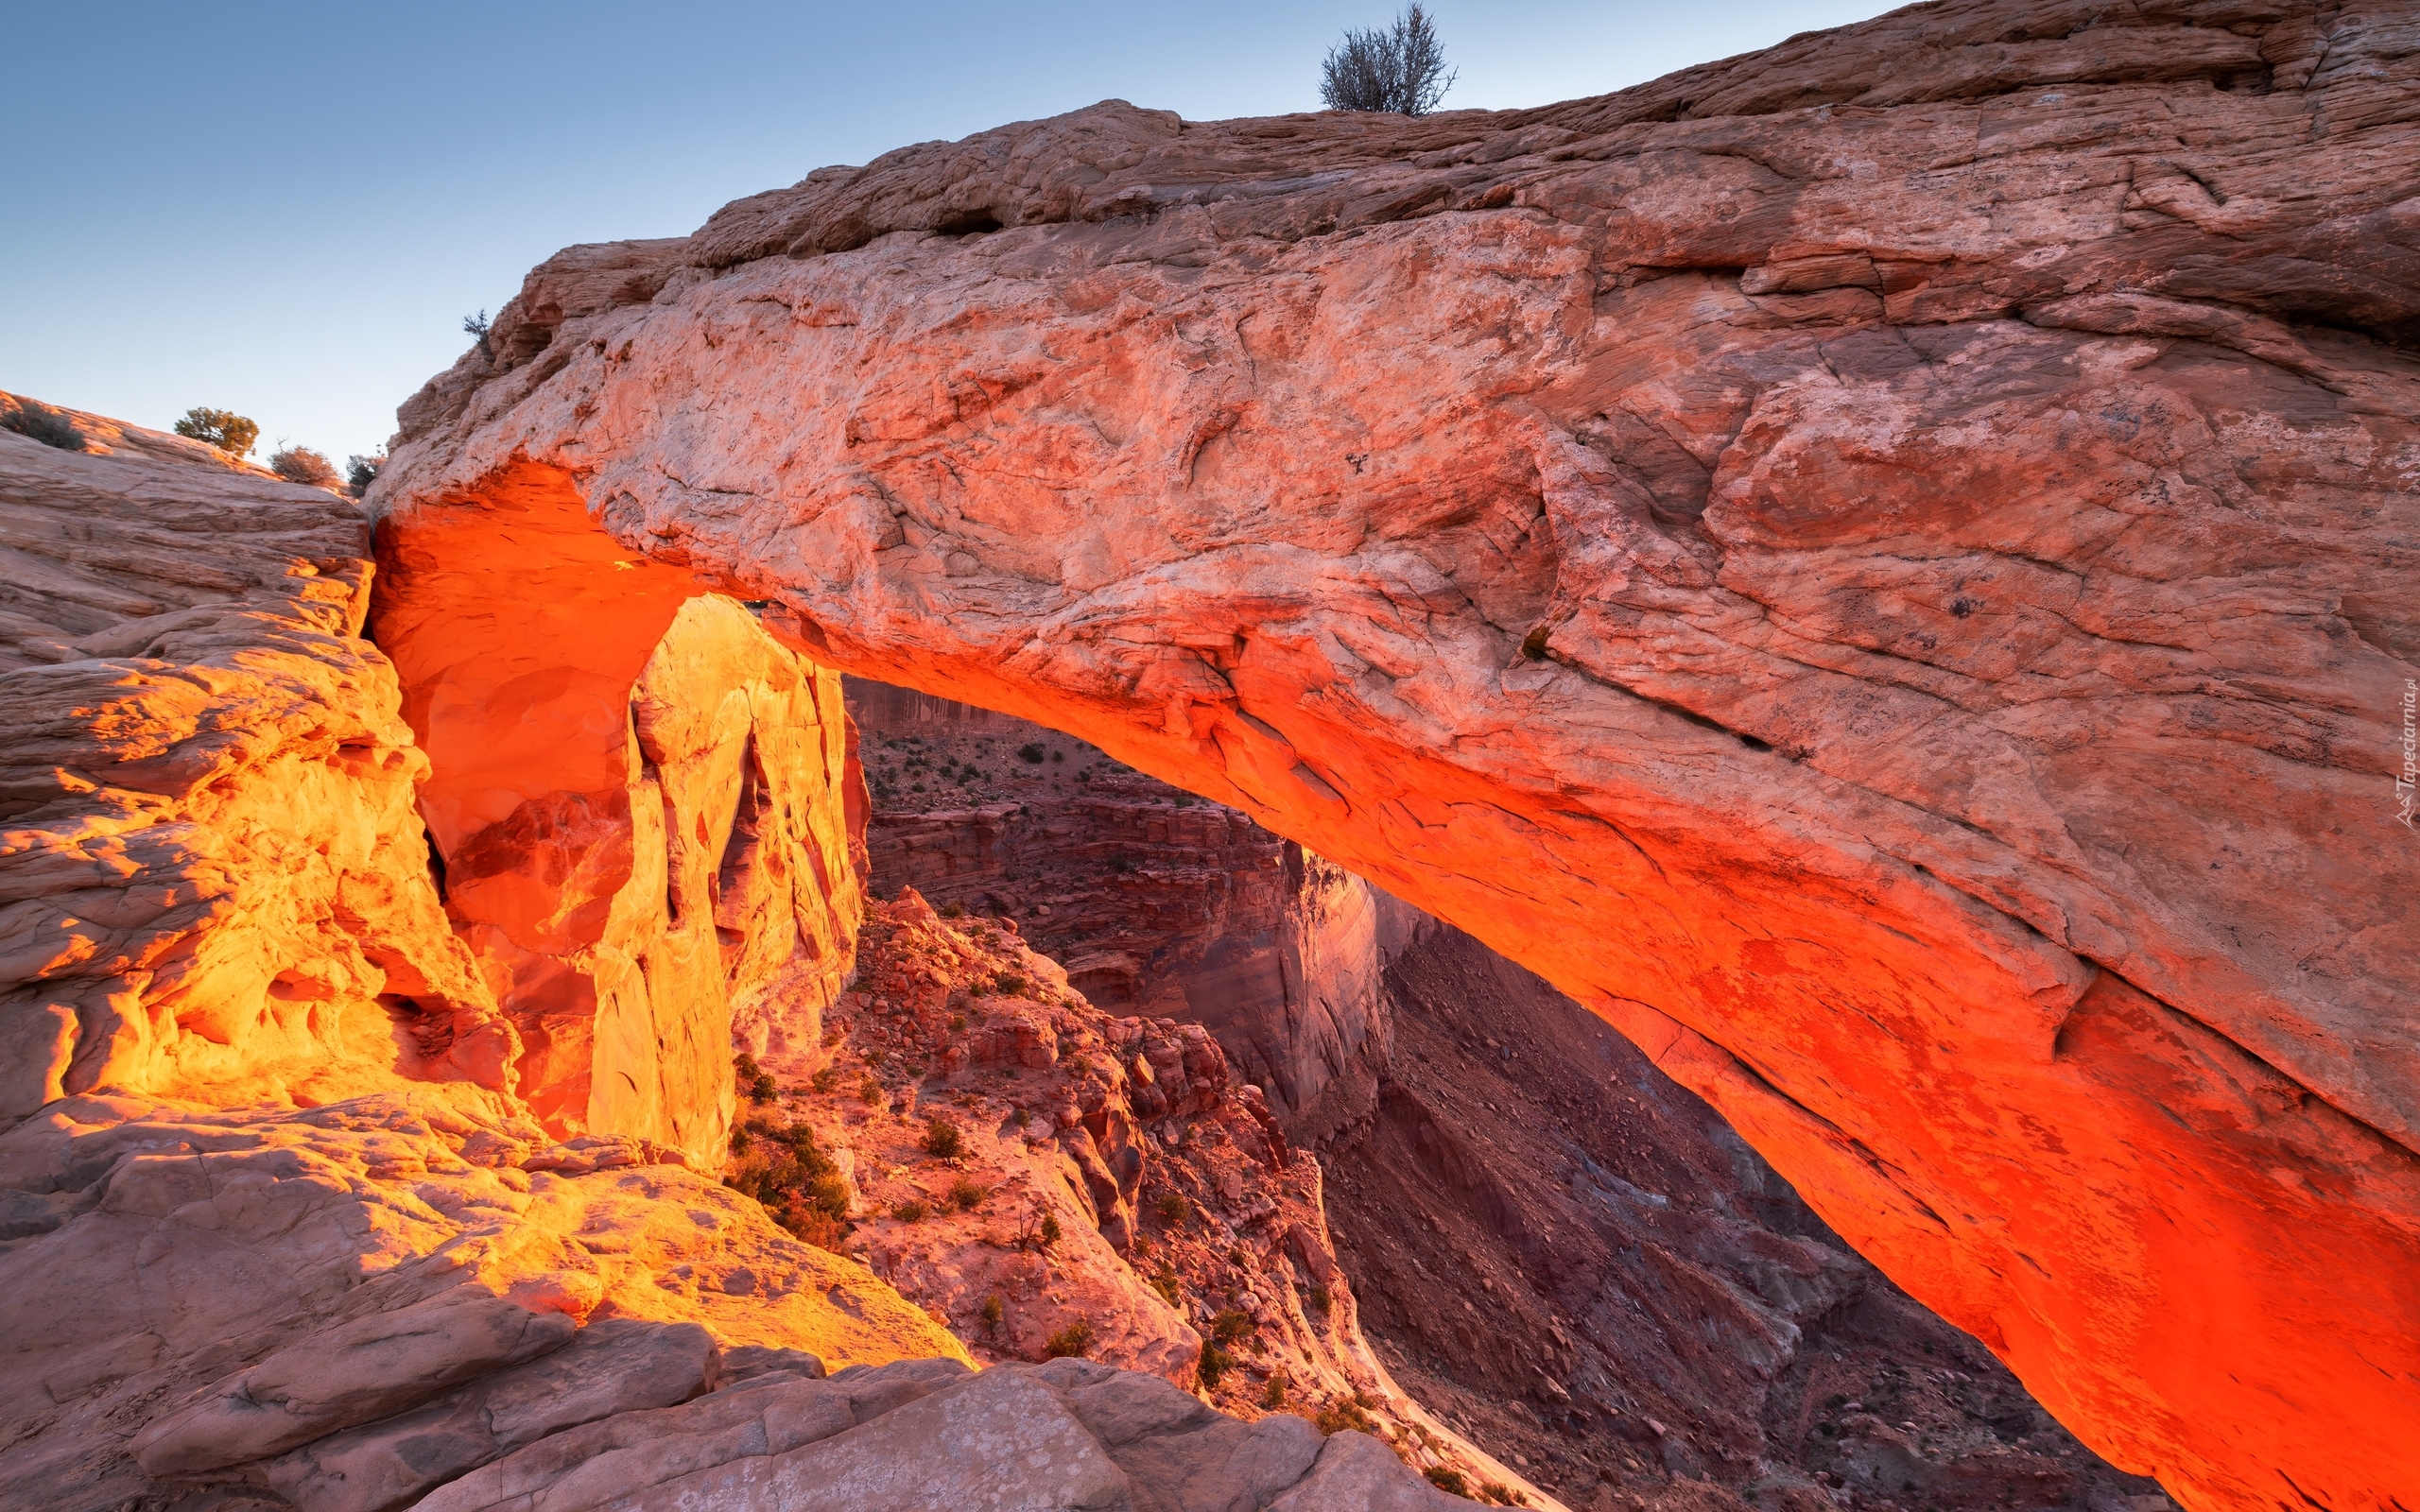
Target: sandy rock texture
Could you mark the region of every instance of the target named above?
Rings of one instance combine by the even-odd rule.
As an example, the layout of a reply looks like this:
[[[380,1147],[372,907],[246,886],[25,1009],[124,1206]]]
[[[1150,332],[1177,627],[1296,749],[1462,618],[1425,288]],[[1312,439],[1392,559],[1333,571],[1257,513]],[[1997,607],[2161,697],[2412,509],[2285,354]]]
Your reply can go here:
[[[75,454],[0,432],[0,1123],[95,1087],[222,1100],[340,1097],[405,1079],[465,1080],[500,1091],[511,1085],[515,1038],[441,908],[412,797],[428,765],[401,717],[394,668],[359,635],[371,580],[369,524],[355,504],[228,463],[209,447],[81,417],[94,450]]]
[[[570,249],[531,273],[494,361],[473,352],[403,407],[401,445],[372,495],[400,532],[442,515],[594,524],[585,551],[514,564],[606,593],[650,574],[763,599],[819,661],[1052,724],[1300,840],[1541,971],[1712,1100],[1858,1249],[2000,1355],[2098,1449],[2203,1507],[2372,1503],[2409,1488],[2420,1422],[2420,1080],[2407,920],[2420,857],[2397,813],[2399,701],[2415,671],[2420,23],[2408,4],[2319,9],[2264,0],[1950,0],[1590,101],[1409,122],[1322,114],[1199,126],[1120,103],[892,155],[732,205],[688,240]],[[493,607],[518,626],[576,610],[524,592]]]
[[[744,1373],[965,1357],[957,1341],[854,1262],[801,1243],[772,1226],[760,1208],[642,1141],[588,1136],[562,1144],[496,1094],[457,1084],[412,1086],[309,1108],[206,1106],[117,1095],[64,1098],[0,1136],[0,1289],[9,1299],[0,1397],[13,1503],[65,1510],[163,1503],[211,1487],[258,1493],[303,1512],[379,1512],[580,1424],[678,1404]]]

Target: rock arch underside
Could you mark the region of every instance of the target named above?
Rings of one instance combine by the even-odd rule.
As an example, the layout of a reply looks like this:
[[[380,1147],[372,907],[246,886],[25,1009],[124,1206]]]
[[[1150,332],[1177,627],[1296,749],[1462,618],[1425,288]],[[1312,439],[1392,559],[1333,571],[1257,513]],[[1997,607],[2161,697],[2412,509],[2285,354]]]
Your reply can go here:
[[[573,248],[535,269],[488,341],[411,401],[386,475],[373,627],[434,768],[422,806],[452,876],[497,824],[558,824],[580,793],[623,788],[624,703],[648,650],[692,595],[729,594],[805,660],[1046,722],[1309,845],[1528,965],[1603,1015],[1721,1110],[1859,1250],[1996,1352],[2097,1449],[2201,1506],[2420,1507],[2420,955],[2411,938],[2420,852],[2395,814],[2403,695],[2420,659],[2420,10],[2229,1],[2137,7],[1994,1],[1925,7],[1596,99],[1523,112],[1192,123],[1120,102],[895,154],[729,205],[691,238]]]

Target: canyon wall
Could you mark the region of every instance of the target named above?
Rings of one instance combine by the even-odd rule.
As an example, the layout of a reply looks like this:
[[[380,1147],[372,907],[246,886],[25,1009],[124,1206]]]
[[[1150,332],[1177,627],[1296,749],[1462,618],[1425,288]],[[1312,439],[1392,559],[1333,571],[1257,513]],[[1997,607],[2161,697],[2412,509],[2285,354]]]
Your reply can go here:
[[[1064,963],[1074,987],[1104,1008],[1184,1019],[1208,1026],[1281,1114],[1307,1106],[1337,1074],[1382,1048],[1379,913],[1389,901],[1361,879],[1221,805],[1198,803],[1190,795],[1109,759],[1096,747],[1021,719],[861,679],[846,679],[849,702],[863,730],[874,804],[867,833],[871,885],[887,893],[910,885],[937,903],[1016,918],[1034,945]]]
[[[2111,10],[2076,0],[1952,0],[1595,99],[1527,112],[1193,124],[1120,103],[898,154],[733,204],[693,238],[571,249],[535,270],[491,339],[416,396],[374,499],[404,532],[442,516],[518,531],[515,590],[481,606],[498,634],[582,641],[544,688],[493,683],[491,711],[600,769],[561,791],[618,790],[619,696],[669,598],[710,589],[752,600],[818,662],[1049,723],[1325,854],[1539,971],[1715,1104],[1862,1253],[1996,1352],[2096,1448],[2203,1506],[2372,1505],[2408,1486],[2420,1422],[2420,1055],[2408,1007],[2420,982],[2398,933],[2420,861],[2395,809],[2399,702],[2420,652],[2413,605],[2420,51],[2406,6],[2344,11],[2219,0]]]

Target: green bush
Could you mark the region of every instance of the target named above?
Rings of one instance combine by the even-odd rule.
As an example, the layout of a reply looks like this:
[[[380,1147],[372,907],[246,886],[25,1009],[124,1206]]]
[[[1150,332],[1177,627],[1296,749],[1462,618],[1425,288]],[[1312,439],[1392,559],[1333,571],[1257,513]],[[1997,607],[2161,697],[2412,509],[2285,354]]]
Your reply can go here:
[[[63,414],[33,401],[20,399],[8,410],[0,413],[0,427],[51,447],[71,452],[82,452],[87,449],[86,438]]]
[[[939,1116],[928,1118],[921,1144],[927,1156],[942,1160],[956,1159],[964,1152],[964,1138],[957,1125]]]
[[[734,1057],[735,1075],[738,1091],[752,1103],[760,1106],[773,1103],[779,1089],[774,1077],[757,1063],[750,1053],[742,1051]]]
[[[349,490],[357,498],[364,495],[385,465],[388,457],[382,453],[368,455],[354,455],[348,458],[346,476]]]
[[[997,1294],[987,1296],[980,1308],[980,1318],[987,1332],[996,1332],[1004,1318],[1005,1309],[1002,1298]]]
[[[778,1125],[761,1117],[745,1120],[732,1131],[731,1155],[722,1184],[762,1203],[779,1225],[805,1242],[837,1251],[848,1232],[849,1192],[835,1161],[821,1149],[807,1125]]]
[[[918,1199],[908,1199],[894,1206],[892,1216],[899,1222],[909,1224],[920,1222],[927,1215],[926,1205]]]
[[[1030,765],[1040,765],[1046,761],[1046,749],[1040,743],[1028,743],[1020,747],[1017,754],[1021,760]]]
[[[1201,1387],[1206,1390],[1215,1389],[1227,1369],[1231,1367],[1233,1361],[1215,1343],[1205,1340],[1197,1368],[1198,1379]]]
[[[1236,1309],[1219,1312],[1212,1320],[1211,1329],[1213,1338],[1221,1346],[1232,1344],[1254,1332],[1257,1326],[1249,1314]]]
[[[971,1211],[979,1206],[988,1194],[985,1189],[969,1179],[961,1177],[950,1189],[949,1196],[952,1204],[961,1211]]]
[[[1164,1224],[1172,1227],[1181,1223],[1187,1214],[1188,1206],[1185,1198],[1179,1193],[1170,1191],[1160,1194],[1155,1202],[1155,1211]]]
[[[250,419],[225,410],[198,406],[190,410],[172,426],[176,434],[210,444],[233,455],[241,456],[250,453],[259,435],[259,425]]]
[[[1080,1357],[1088,1353],[1094,1340],[1094,1332],[1088,1320],[1080,1317],[1051,1336],[1045,1344],[1046,1354],[1050,1358]]]

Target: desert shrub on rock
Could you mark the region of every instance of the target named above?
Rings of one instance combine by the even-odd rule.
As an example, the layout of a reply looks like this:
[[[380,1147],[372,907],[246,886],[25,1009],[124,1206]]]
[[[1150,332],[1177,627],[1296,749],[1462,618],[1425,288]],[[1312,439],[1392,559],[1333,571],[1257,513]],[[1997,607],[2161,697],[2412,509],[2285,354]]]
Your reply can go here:
[[[823,1248],[837,1250],[848,1230],[849,1191],[836,1162],[821,1149],[810,1128],[804,1125],[778,1125],[759,1116],[744,1122],[733,1130],[732,1158],[723,1178],[725,1185],[760,1202],[779,1225],[800,1239]]]
[[[5,410],[0,410],[0,427],[58,449],[74,452],[86,451],[86,439],[63,413],[33,401],[20,399]]]
[[[355,498],[363,496],[385,465],[387,458],[384,452],[368,455],[354,455],[347,458],[346,480],[349,490]]]
[[[249,454],[259,435],[259,425],[251,420],[226,410],[196,406],[175,422],[173,428],[176,434],[212,445],[233,455],[240,456]]]
[[[273,453],[269,460],[270,469],[286,481],[316,487],[328,488],[337,485],[338,476],[332,463],[324,455],[307,448],[285,446]]]
[[[1093,1345],[1094,1332],[1088,1320],[1078,1318],[1054,1334],[1046,1342],[1045,1350],[1049,1358],[1077,1357],[1085,1355]]]
[[[1388,30],[1349,30],[1323,61],[1321,94],[1328,109],[1421,116],[1434,111],[1458,76],[1446,70],[1433,22],[1419,4],[1412,4]]]

